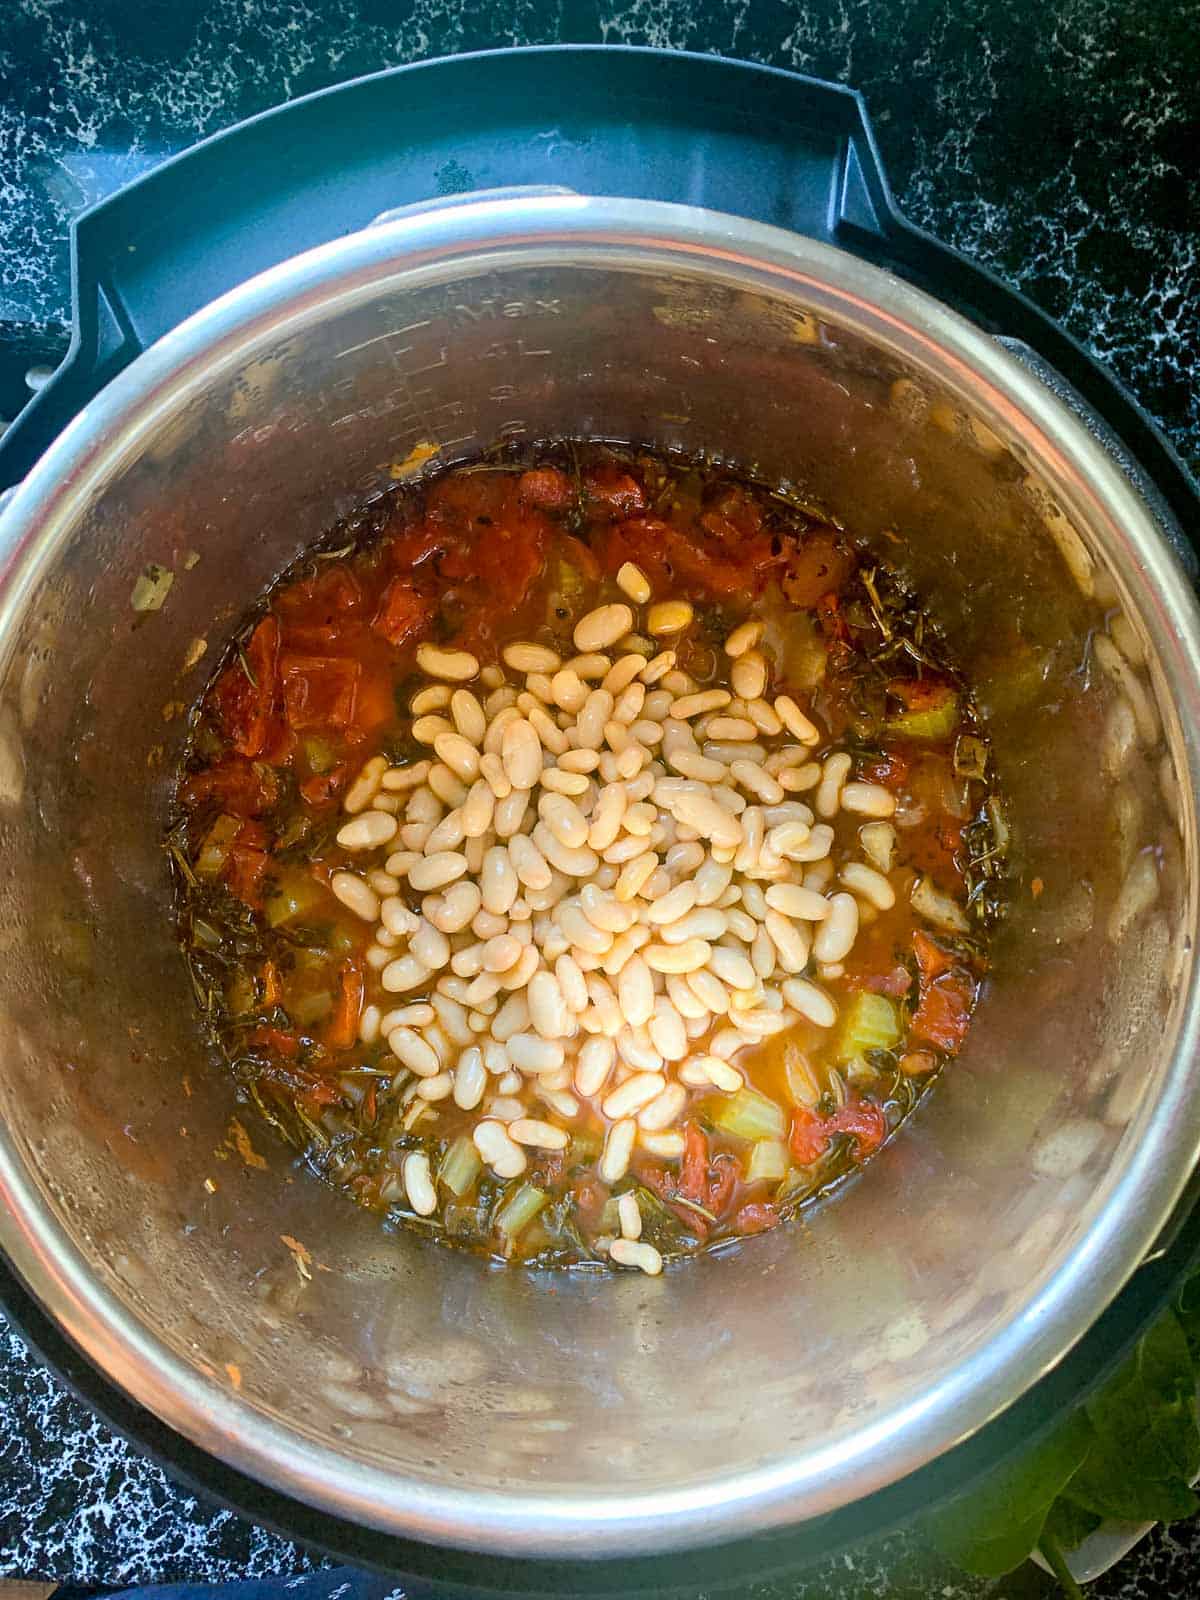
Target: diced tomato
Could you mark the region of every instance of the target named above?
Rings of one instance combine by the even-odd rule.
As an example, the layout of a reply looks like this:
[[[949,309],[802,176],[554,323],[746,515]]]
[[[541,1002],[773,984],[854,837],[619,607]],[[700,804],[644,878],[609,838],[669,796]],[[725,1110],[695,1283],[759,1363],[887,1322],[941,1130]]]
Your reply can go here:
[[[965,1037],[976,996],[976,982],[968,972],[960,968],[936,980],[924,990],[911,1022],[911,1037],[923,1040],[945,1053],[953,1055],[959,1050]]]
[[[312,577],[285,588],[278,593],[275,602],[284,619],[285,630],[293,620],[298,624],[335,624],[339,619],[360,613],[364,610],[367,598],[360,580],[353,570],[343,561],[326,565]]]
[[[866,1099],[849,1102],[838,1110],[829,1121],[836,1131],[853,1135],[857,1141],[860,1158],[869,1156],[881,1145],[888,1131],[886,1118],[882,1108]]]
[[[322,655],[346,649],[360,626],[356,621],[339,621],[327,623],[300,623],[284,622],[283,643],[285,649],[295,654],[310,655]]]
[[[285,712],[289,723],[294,730],[317,729],[346,729],[354,720],[357,689],[362,670],[358,661],[334,657],[284,655],[280,661]]]
[[[235,844],[230,848],[223,875],[224,879],[232,894],[257,910],[262,904],[261,885],[269,863],[269,856],[264,850]]]
[[[849,989],[898,997],[905,995],[911,987],[912,979],[909,969],[901,964],[884,971],[863,973],[846,972],[846,985]]]
[[[965,1038],[976,996],[977,984],[973,975],[922,931],[916,931],[913,941],[919,972],[920,1000],[911,1022],[911,1037],[924,1041],[947,1054],[956,1054]]]
[[[268,724],[266,738],[262,753],[262,761],[272,767],[278,768],[290,765],[294,757],[298,743],[296,733],[287,725],[282,716],[272,716]]]
[[[333,1012],[325,1030],[324,1041],[332,1050],[345,1050],[355,1044],[364,994],[364,975],[361,965],[355,961],[345,961],[340,969],[338,979],[338,991]]]
[[[729,1203],[740,1174],[740,1165],[733,1156],[725,1154],[710,1158],[708,1141],[703,1129],[696,1122],[689,1122],[684,1129],[685,1146],[675,1192],[683,1198],[701,1206],[719,1219]],[[692,1214],[688,1222],[689,1227],[708,1233],[705,1218]]]
[[[840,1133],[852,1135],[857,1141],[860,1157],[868,1156],[878,1148],[888,1132],[886,1118],[880,1106],[868,1100],[848,1101],[830,1117],[823,1118],[809,1107],[797,1107],[793,1113],[789,1142],[792,1155],[800,1166],[812,1165],[826,1153],[831,1136]]]
[[[784,557],[783,546],[760,532],[760,520],[749,516],[735,504],[730,506],[733,517],[716,510],[708,510],[699,517],[699,526],[711,538],[706,553],[717,563],[734,567],[741,573],[743,587],[757,592],[764,586],[770,574],[782,565]]]
[[[349,777],[349,767],[344,763],[323,774],[315,774],[299,783],[299,792],[308,805],[317,806],[325,804],[337,797]]]
[[[217,722],[237,752],[247,757],[260,756],[266,745],[276,696],[279,643],[279,624],[274,616],[268,615],[255,628],[241,654],[223,672],[213,691],[213,707]]]
[[[459,637],[469,642],[490,640],[496,626],[522,605],[533,583],[541,571],[551,526],[542,512],[517,504],[505,508],[503,514],[477,530],[472,542],[453,547],[444,558],[439,571],[454,584],[453,592],[466,615]]]
[[[300,1040],[298,1035],[292,1031],[279,1029],[269,1025],[263,1025],[253,1030],[247,1037],[247,1044],[252,1048],[289,1060],[296,1058],[300,1050]]]
[[[898,789],[906,780],[912,764],[911,754],[894,747],[887,747],[877,755],[865,758],[859,764],[859,777],[864,781],[876,783],[893,790]]]
[[[396,714],[395,699],[391,677],[383,670],[366,668],[359,681],[354,712],[354,725],[347,733],[348,743],[359,743],[381,727],[393,720]]]
[[[922,991],[930,984],[945,973],[949,972],[955,963],[952,955],[941,947],[928,935],[919,929],[913,936],[913,946],[918,968]]]
[[[733,1226],[736,1232],[745,1236],[757,1234],[771,1229],[779,1225],[781,1218],[773,1206],[766,1202],[752,1202],[741,1207],[734,1217]]]
[[[563,511],[570,505],[573,498],[573,486],[566,474],[556,468],[544,467],[523,472],[517,480],[517,494],[525,503],[550,511]]]
[[[408,576],[432,557],[449,549],[453,541],[453,533],[449,528],[435,521],[427,520],[402,532],[388,542],[386,547],[391,569]]]
[[[629,517],[645,509],[646,503],[644,491],[633,477],[614,464],[594,467],[584,474],[583,484],[589,510],[606,512],[617,517]]]
[[[268,835],[260,823],[248,819],[243,824],[228,852],[222,876],[230,892],[255,909],[262,907],[261,886],[270,858],[266,848]]]
[[[278,779],[269,766],[253,764],[242,756],[225,756],[210,767],[188,776],[181,785],[179,793],[182,803],[190,808],[209,802],[217,803],[223,812],[238,816],[257,816],[271,809],[278,797]]]
[[[600,537],[600,553],[604,569],[614,574],[625,561],[632,561],[644,572],[655,592],[683,593],[696,598],[744,595],[760,587],[760,576],[753,562],[731,559],[717,539],[711,540],[711,548],[655,517],[646,516],[622,523]]]
[[[806,1166],[813,1164],[823,1156],[828,1146],[829,1136],[825,1122],[810,1107],[798,1106],[793,1113],[789,1142],[791,1153],[799,1165]]]
[[[384,590],[372,625],[373,629],[397,648],[423,637],[429,630],[431,619],[429,602],[417,593],[410,580],[398,576],[390,582]]]
[[[303,1084],[298,1097],[310,1114],[318,1113],[327,1106],[341,1103],[344,1099],[340,1088],[333,1082],[321,1079],[312,1074],[302,1074]]]
[[[719,516],[734,529],[740,538],[747,539],[754,537],[761,531],[763,516],[761,507],[740,484],[728,484],[709,502],[710,510]]]
[[[708,1162],[708,1142],[703,1129],[695,1121],[690,1121],[685,1125],[684,1136],[685,1145],[681,1161],[678,1190],[685,1197],[697,1203],[702,1203],[706,1185]]]
[[[899,701],[909,712],[926,712],[940,709],[957,696],[953,684],[932,674],[927,674],[920,678],[891,680],[887,686],[888,694]]]

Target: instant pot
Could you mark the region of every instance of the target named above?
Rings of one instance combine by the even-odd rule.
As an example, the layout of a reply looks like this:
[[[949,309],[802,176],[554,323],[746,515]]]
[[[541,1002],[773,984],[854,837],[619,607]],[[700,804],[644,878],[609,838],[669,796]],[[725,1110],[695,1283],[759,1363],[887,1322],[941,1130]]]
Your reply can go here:
[[[662,1592],[776,1572],[926,1507],[1031,1438],[1096,1379],[1158,1309],[1195,1250],[1189,1188],[1200,1148],[1195,931],[1200,625],[1192,588],[1200,503],[1160,432],[1076,345],[1023,299],[905,223],[892,203],[860,101],[848,92],[766,69],[658,52],[564,48],[467,57],[387,73],[304,100],[201,145],[81,218],[74,237],[76,331],[66,363],[0,441],[0,481],[15,485],[0,518],[0,828],[4,839],[0,1173],[6,1304],[29,1337],[105,1415],[210,1495],[348,1559],[495,1592]],[[494,443],[567,434],[709,453],[796,488],[884,550],[930,603],[988,712],[1008,828],[1013,899],[967,1046],[927,1102],[854,1184],[796,1224],[652,1279],[501,1270],[380,1225],[309,1176],[202,1056],[160,841],[189,706],[252,596],[341,513],[384,490],[417,444],[452,462]],[[174,575],[161,610],[135,611],[131,596],[149,566]]]

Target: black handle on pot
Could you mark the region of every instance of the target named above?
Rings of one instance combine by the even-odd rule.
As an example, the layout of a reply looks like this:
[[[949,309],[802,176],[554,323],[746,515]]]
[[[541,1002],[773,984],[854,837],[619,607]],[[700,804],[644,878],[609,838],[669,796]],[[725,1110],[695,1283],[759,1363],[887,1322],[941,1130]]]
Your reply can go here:
[[[302,98],[225,131],[182,153],[80,215],[72,229],[73,340],[65,362],[0,439],[0,490],[18,481],[87,401],[154,340],[231,287],[291,256],[368,224],[381,213],[469,190],[554,185],[588,193],[682,201],[760,219],[853,248],[863,236],[882,244],[881,216],[889,203],[860,99],[853,91],[781,71],[679,52],[600,46],[553,46],[470,55],[397,68]]]
[[[908,221],[893,197],[862,99],[858,99],[864,127],[856,148],[863,190],[871,197],[871,216],[878,226],[865,228],[853,203],[854,183],[847,175],[847,203],[836,241],[940,299],[1031,361],[1044,381],[1086,419],[1100,421],[1102,440],[1150,500],[1165,534],[1195,583],[1200,577],[1200,486],[1160,427],[1116,377],[1033,301],[989,270]]]
[[[628,195],[690,203],[760,220],[839,245],[914,282],[993,332],[1025,343],[1062,375],[1152,477],[1188,539],[1200,546],[1200,501],[1194,484],[1166,438],[1114,379],[1048,317],[997,278],[910,224],[894,202],[862,98],[850,89],[772,68],[718,58],[634,47],[565,45],[487,52],[396,68],[304,97],[220,133],[172,159],[81,215],[72,231],[74,338],[63,365],[0,439],[0,491],[20,479],[76,412],[139,352],[190,314],[238,283],[292,255],[356,229],[390,208],[496,185],[562,185],[584,194]]]

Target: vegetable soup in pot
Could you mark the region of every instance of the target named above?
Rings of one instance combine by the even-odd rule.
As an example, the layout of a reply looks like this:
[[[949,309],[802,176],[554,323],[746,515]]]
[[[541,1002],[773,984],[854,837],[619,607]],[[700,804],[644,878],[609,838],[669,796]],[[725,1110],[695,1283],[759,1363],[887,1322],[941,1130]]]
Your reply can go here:
[[[818,509],[707,462],[569,442],[519,454],[506,450],[397,488],[329,533],[256,603],[196,708],[169,840],[180,934],[208,1041],[247,1097],[324,1178],[385,1218],[501,1261],[659,1272],[665,1262],[776,1227],[873,1155],[961,1049],[987,963],[987,933],[1003,912],[1004,815],[972,696],[928,613],[887,563]]]

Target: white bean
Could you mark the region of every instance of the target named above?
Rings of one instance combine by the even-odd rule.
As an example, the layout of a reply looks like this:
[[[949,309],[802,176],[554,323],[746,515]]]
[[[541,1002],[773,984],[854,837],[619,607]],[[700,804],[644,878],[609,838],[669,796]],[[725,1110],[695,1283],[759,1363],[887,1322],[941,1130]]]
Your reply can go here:
[[[403,1174],[404,1186],[410,1203],[417,1214],[424,1216],[431,1215],[437,1208],[437,1198],[430,1170],[429,1157],[422,1151],[412,1151],[404,1157]]]
[[[423,918],[410,940],[409,951],[431,971],[438,971],[450,961],[450,945],[446,935]]]
[[[378,920],[380,909],[379,896],[363,879],[351,872],[334,872],[330,879],[330,888],[337,899],[357,916],[366,921],[373,922]]]
[[[895,797],[882,785],[864,782],[846,782],[841,790],[840,799],[842,808],[852,813],[877,818],[888,818],[895,814],[896,806]]]
[[[574,1022],[557,979],[550,971],[542,970],[535,973],[528,986],[528,1002],[531,1021],[536,1031],[543,1039],[556,1040],[569,1036],[574,1030]]]
[[[837,1007],[831,997],[817,985],[806,979],[798,977],[789,977],[781,985],[783,997],[789,1006],[815,1025],[826,1028],[831,1027],[837,1019]]]
[[[837,893],[830,897],[830,912],[828,918],[818,927],[813,944],[813,953],[818,962],[828,964],[841,962],[851,949],[857,936],[859,921],[858,904],[851,893]]]
[[[419,1076],[429,1077],[441,1071],[441,1063],[435,1051],[425,1038],[406,1025],[392,1029],[387,1035],[388,1047],[401,1063]]]
[[[654,986],[652,974],[641,955],[635,955],[624,966],[618,978],[618,997],[622,1013],[626,1021],[636,1027],[648,1022],[654,1011]]]
[[[526,1170],[526,1158],[520,1147],[511,1139],[502,1122],[486,1118],[478,1123],[472,1133],[472,1140],[481,1157],[497,1176],[503,1179],[516,1178]]]
[[[509,1058],[518,1070],[539,1073],[555,1071],[564,1064],[564,1048],[559,1041],[545,1039],[534,1033],[517,1033],[510,1036],[506,1042]]]
[[[630,607],[622,603],[610,603],[587,613],[575,626],[573,637],[576,648],[582,652],[594,652],[608,649],[632,629],[634,617]]]
[[[526,1117],[515,1119],[508,1126],[507,1131],[510,1138],[518,1144],[549,1150],[562,1150],[570,1143],[570,1136],[566,1131],[546,1122]]]
[[[862,863],[850,862],[841,869],[840,878],[845,887],[865,899],[878,910],[886,910],[894,906],[896,898],[894,890],[886,877],[880,872]]]
[[[468,652],[443,649],[428,643],[423,643],[417,646],[416,661],[421,670],[434,677],[455,681],[468,681],[479,673],[479,664],[476,658]]]
[[[501,757],[506,775],[516,790],[530,790],[537,781],[542,768],[542,744],[532,723],[525,718],[518,717],[505,726],[501,747]]]
[[[343,825],[336,835],[337,843],[345,849],[353,851],[379,848],[394,838],[399,826],[395,816],[376,810],[369,810],[362,813]]]
[[[465,855],[454,851],[444,850],[435,852],[417,863],[409,870],[410,885],[419,892],[438,889],[458,879],[467,871],[468,865]]]
[[[575,1088],[582,1095],[589,1098],[599,1093],[606,1083],[615,1063],[616,1057],[615,1048],[611,1039],[603,1036],[594,1036],[587,1039],[582,1046],[576,1060],[574,1079]]]
[[[829,915],[829,904],[823,896],[796,884],[771,884],[766,890],[764,898],[767,906],[792,918],[801,918],[811,921],[822,921]]]
[[[619,1121],[609,1128],[599,1166],[599,1175],[602,1181],[610,1186],[620,1180],[627,1173],[637,1133],[637,1124],[631,1117]]]
[[[389,992],[399,993],[422,986],[433,976],[427,967],[414,956],[407,955],[391,961],[384,967],[380,975],[381,986]]]

